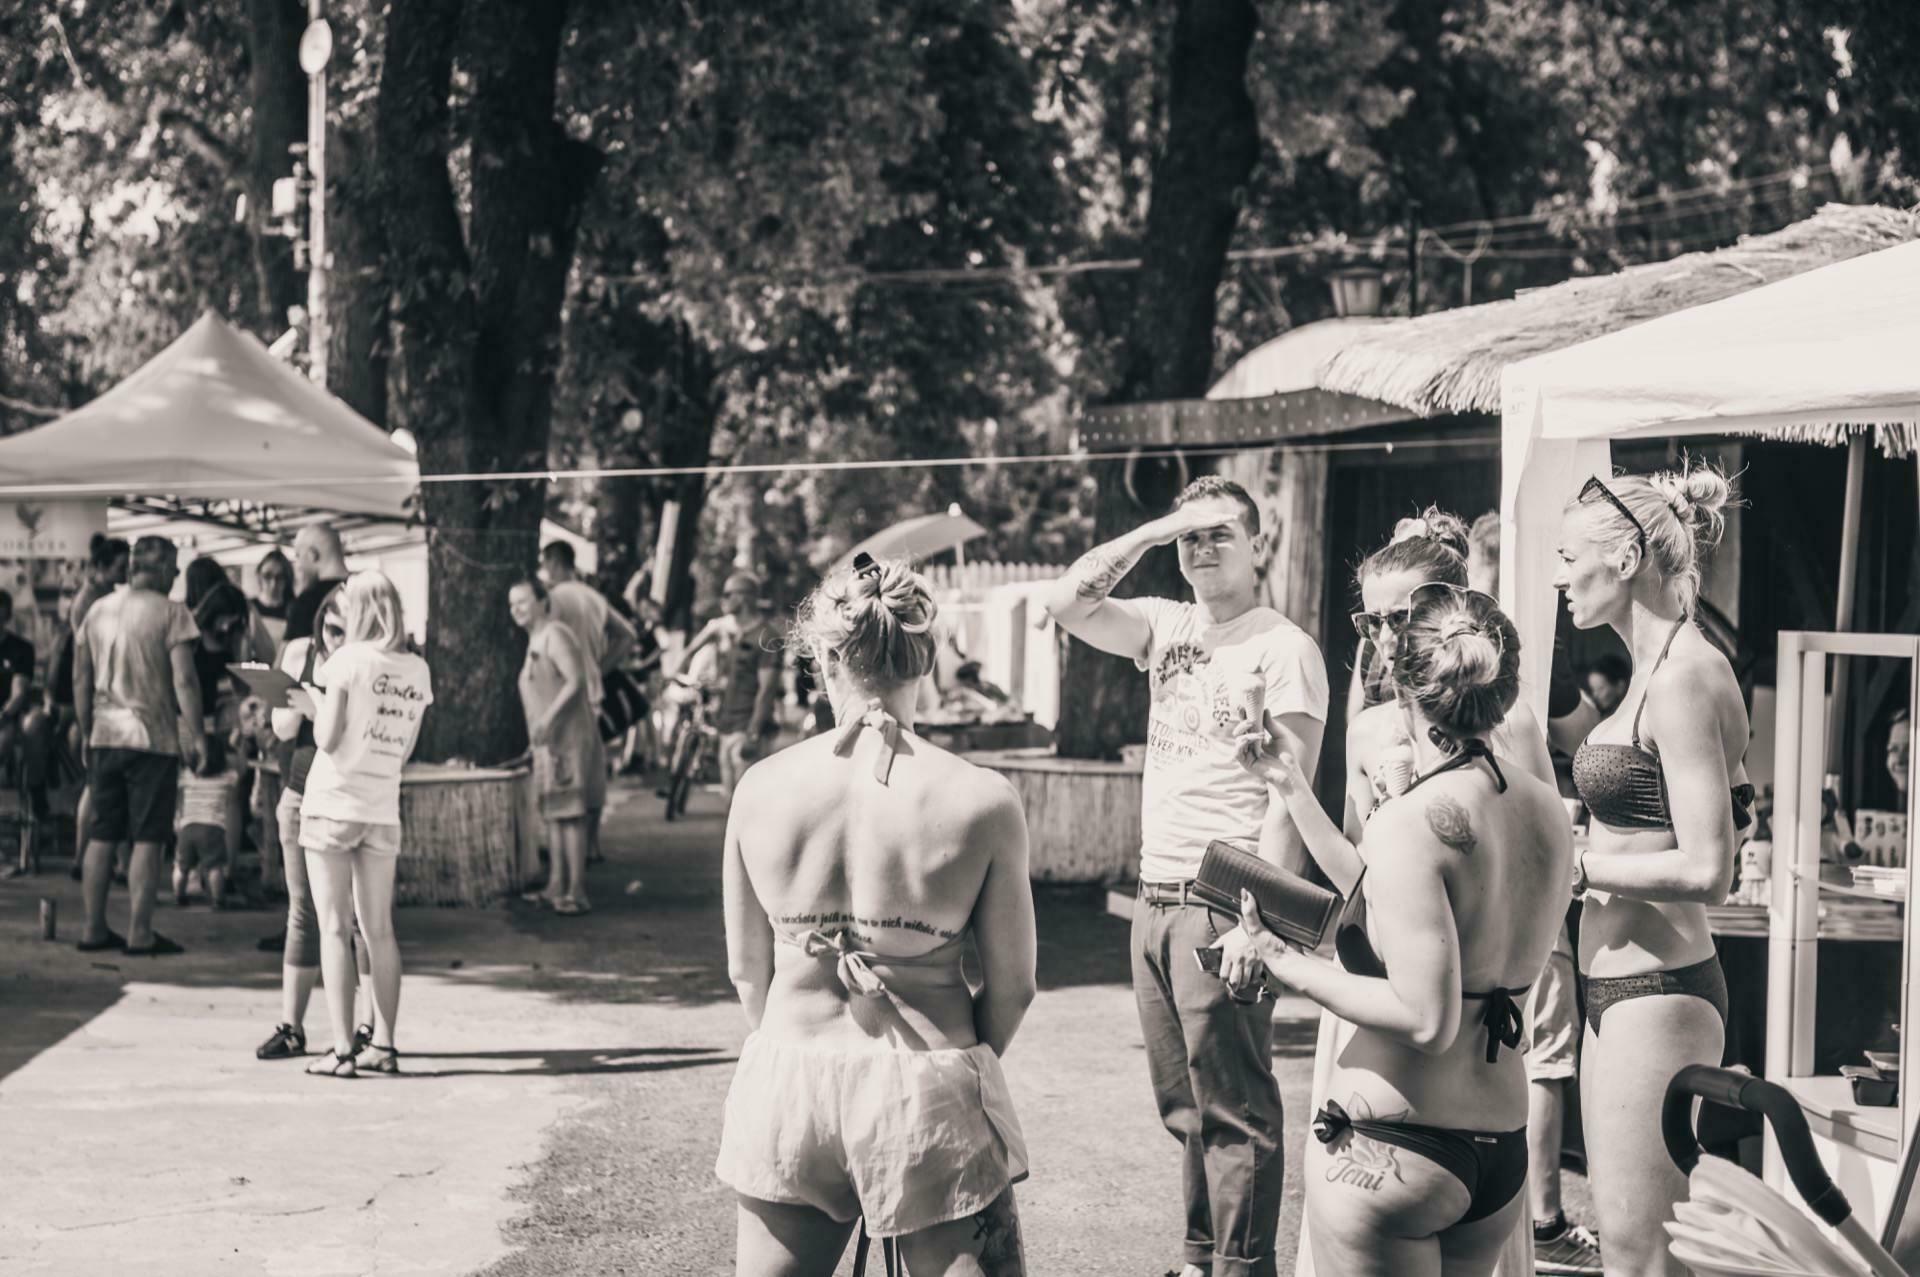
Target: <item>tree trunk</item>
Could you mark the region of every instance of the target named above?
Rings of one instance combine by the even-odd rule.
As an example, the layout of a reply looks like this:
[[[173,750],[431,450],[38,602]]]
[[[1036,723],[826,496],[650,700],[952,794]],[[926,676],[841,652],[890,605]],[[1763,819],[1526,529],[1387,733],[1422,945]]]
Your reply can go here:
[[[1244,79],[1257,19],[1251,0],[1182,0],[1174,25],[1168,67],[1168,128],[1153,173],[1147,228],[1116,403],[1201,397],[1212,375],[1217,292],[1241,203],[1258,154],[1257,119]],[[1062,757],[1112,757],[1121,744],[1145,739],[1149,690],[1132,663],[1076,642],[1071,643],[1063,679],[1058,745]],[[1096,462],[1095,544],[1103,542],[1166,510],[1180,483],[1202,468],[1198,458],[1186,464],[1135,461],[1129,496],[1126,461]],[[1188,597],[1171,547],[1149,551],[1114,594]]]
[[[289,309],[304,299],[304,282],[294,265],[291,241],[269,233],[273,181],[292,175],[291,145],[305,141],[308,119],[306,78],[297,61],[298,42],[306,23],[305,7],[296,0],[247,0],[250,96],[252,116],[245,180],[247,215],[256,284],[257,330],[270,342],[287,328]]]
[[[370,422],[383,427],[388,425],[389,296],[381,268],[383,253],[378,210],[372,199],[370,139],[361,131],[336,128],[329,130],[328,163],[331,185],[328,213],[328,237],[333,263],[327,277],[329,326],[328,389]]]
[[[566,137],[554,120],[555,78],[565,16],[561,5],[522,5],[516,0],[475,0],[466,16],[472,49],[472,186],[468,233],[463,237],[448,170],[451,53],[462,8],[458,0],[417,0],[390,7],[376,121],[376,191],[386,238],[407,422],[418,441],[422,475],[539,470],[546,462],[560,314],[582,203],[600,164],[597,150]],[[526,740],[521,710],[513,691],[522,645],[498,615],[512,580],[534,568],[545,490],[543,481],[423,483],[423,510],[429,530],[429,619],[427,656],[436,680],[436,706],[423,734],[422,757],[494,760],[518,753]]]

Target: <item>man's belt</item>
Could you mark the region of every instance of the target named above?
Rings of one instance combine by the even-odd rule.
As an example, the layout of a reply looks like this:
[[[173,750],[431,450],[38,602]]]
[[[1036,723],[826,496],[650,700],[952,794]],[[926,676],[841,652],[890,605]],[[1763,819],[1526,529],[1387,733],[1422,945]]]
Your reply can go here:
[[[1139,885],[1139,899],[1151,906],[1180,906],[1190,904],[1201,905],[1205,903],[1193,892],[1193,880],[1184,880],[1176,882],[1154,882],[1142,881]]]

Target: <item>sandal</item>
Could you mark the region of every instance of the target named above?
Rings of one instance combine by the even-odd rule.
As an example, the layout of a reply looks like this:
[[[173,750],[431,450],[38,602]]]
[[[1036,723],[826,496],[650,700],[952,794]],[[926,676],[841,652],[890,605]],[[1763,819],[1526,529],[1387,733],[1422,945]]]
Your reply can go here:
[[[562,899],[553,906],[553,911],[558,914],[566,916],[578,916],[590,913],[593,909],[588,902],[572,897],[567,897]]]
[[[398,1065],[399,1053],[394,1047],[369,1044],[353,1061],[359,1071],[373,1074],[396,1075],[400,1072]]]
[[[78,942],[75,947],[78,952],[100,952],[112,950],[124,950],[126,946],[126,939],[119,934],[109,930],[105,939],[97,942],[83,941]]]
[[[277,1025],[272,1036],[256,1050],[256,1058],[262,1060],[273,1060],[289,1058],[306,1054],[306,1041],[303,1030],[286,1023]]]
[[[354,1079],[357,1075],[355,1058],[350,1055],[342,1057],[336,1049],[330,1048],[326,1054],[318,1058],[304,1070],[308,1075],[341,1079]]]

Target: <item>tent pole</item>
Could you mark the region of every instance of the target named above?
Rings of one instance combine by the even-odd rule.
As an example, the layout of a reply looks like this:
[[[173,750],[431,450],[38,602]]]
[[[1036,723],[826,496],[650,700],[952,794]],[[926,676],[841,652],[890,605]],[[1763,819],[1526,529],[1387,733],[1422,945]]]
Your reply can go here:
[[[1835,628],[1839,632],[1853,631],[1857,581],[1864,480],[1869,436],[1862,430],[1849,439]],[[1833,689],[1826,741],[1826,770],[1831,772],[1839,766],[1849,687],[1849,661],[1844,657],[1834,657]]]

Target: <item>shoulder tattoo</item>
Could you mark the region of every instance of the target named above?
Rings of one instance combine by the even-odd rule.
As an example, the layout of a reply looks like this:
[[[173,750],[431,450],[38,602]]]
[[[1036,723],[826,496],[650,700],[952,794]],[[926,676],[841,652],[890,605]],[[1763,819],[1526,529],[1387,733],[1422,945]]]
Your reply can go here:
[[[1426,808],[1426,817],[1431,831],[1443,844],[1465,853],[1471,853],[1476,847],[1476,841],[1467,812],[1456,800],[1442,796],[1429,801]]]
[[[1132,567],[1132,561],[1125,556],[1096,549],[1083,556],[1075,566],[1078,578],[1077,593],[1080,598],[1088,600],[1104,599]]]

